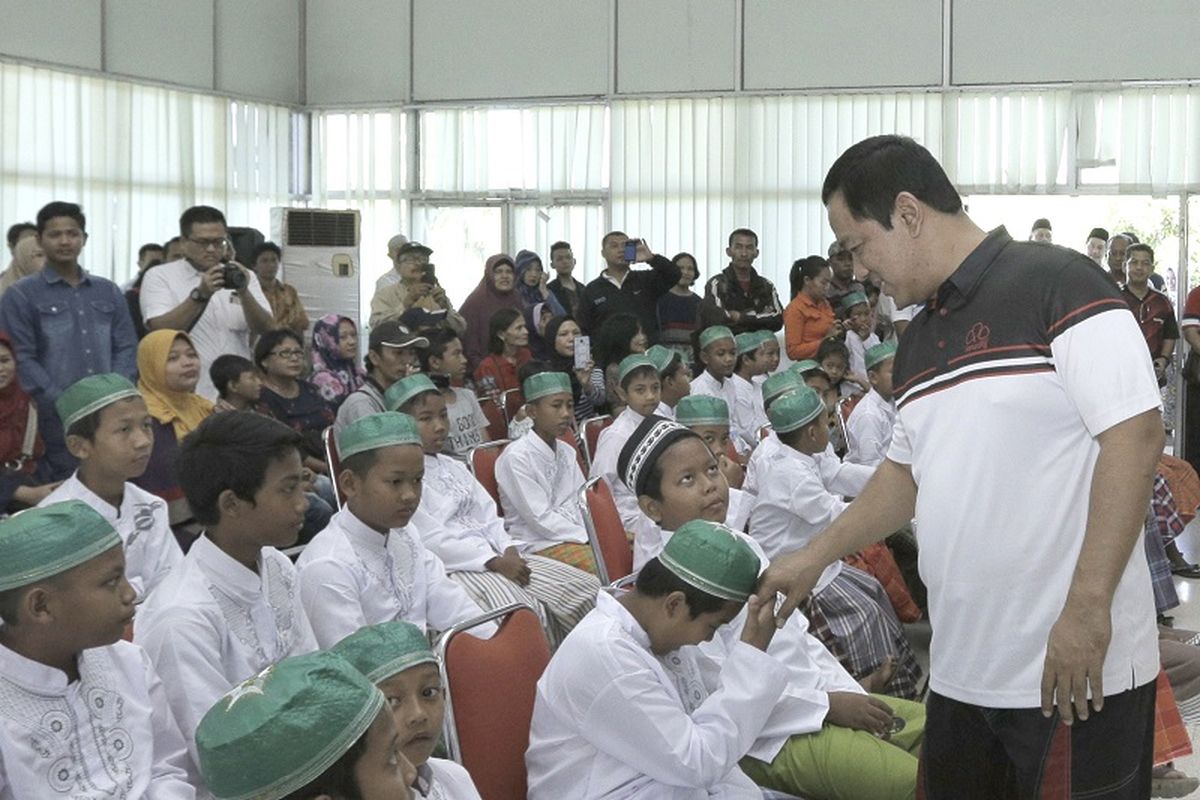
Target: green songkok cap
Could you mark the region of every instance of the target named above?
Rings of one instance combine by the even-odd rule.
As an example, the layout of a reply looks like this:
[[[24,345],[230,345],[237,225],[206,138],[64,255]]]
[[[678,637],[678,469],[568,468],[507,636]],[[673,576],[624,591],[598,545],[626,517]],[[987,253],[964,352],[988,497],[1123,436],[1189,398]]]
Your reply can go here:
[[[656,344],[648,349],[645,354],[653,363],[660,375],[664,374],[677,360],[682,358],[679,353],[665,346]]]
[[[787,433],[801,428],[817,419],[825,408],[822,398],[814,389],[805,386],[776,400],[768,410],[768,417],[776,433]]]
[[[76,422],[101,409],[120,400],[141,395],[136,388],[126,377],[112,373],[87,376],[68,387],[59,397],[55,403],[56,410],[65,430],[69,430]]]
[[[868,370],[872,369],[888,359],[893,357],[897,351],[898,346],[896,342],[888,342],[873,346],[866,350],[864,357],[865,361],[865,365]]]
[[[739,333],[735,338],[735,346],[737,355],[744,355],[753,352],[759,348],[763,342],[762,338],[758,332]]]
[[[422,393],[431,391],[435,392],[439,391],[428,376],[422,373],[417,373],[401,379],[388,388],[384,397],[385,408],[390,411],[397,411],[406,403]]]
[[[342,757],[363,735],[386,705],[382,693],[345,659],[325,650],[283,660],[231,689],[204,716],[195,733],[200,771],[209,790],[219,800],[279,800],[311,783]]]
[[[646,354],[631,354],[623,359],[619,364],[619,375],[618,382],[623,385],[626,377],[634,370],[643,367],[649,366],[657,372],[656,364]]]
[[[663,566],[683,581],[708,594],[728,600],[743,602],[755,591],[761,564],[758,557],[748,544],[723,525],[703,520],[693,520],[681,526],[675,531],[658,557]]]
[[[764,405],[769,407],[775,400],[789,393],[806,387],[802,375],[797,371],[790,369],[778,372],[769,376],[763,383],[761,388]]]
[[[802,376],[811,371],[822,367],[816,360],[810,359],[806,359],[793,363],[788,369]]]
[[[680,424],[685,426],[730,425],[730,418],[728,404],[724,399],[707,395],[688,395],[680,400],[675,409],[676,421]]]
[[[699,338],[700,349],[704,349],[717,341],[724,339],[728,339],[736,341],[735,337],[731,330],[726,326],[719,325],[709,327],[704,329]]]
[[[522,383],[522,393],[526,402],[531,402],[550,395],[563,393],[571,395],[572,391],[568,376],[561,372],[541,372],[530,376]]]
[[[415,419],[409,415],[398,412],[382,412],[359,418],[345,427],[336,438],[339,459],[343,460],[360,453],[395,445],[414,445],[421,446],[422,442]]]
[[[0,591],[16,589],[59,574],[88,561],[121,544],[122,540],[110,523],[86,503],[79,500],[68,500],[26,510],[0,522]]]
[[[412,623],[401,621],[391,621],[362,628],[335,644],[329,651],[343,657],[370,681],[376,684],[412,667],[424,663],[437,664],[437,659],[424,632]]]
[[[858,291],[853,291],[843,297],[839,304],[839,309],[845,313],[854,306],[860,304],[868,304],[869,302],[865,293]]]

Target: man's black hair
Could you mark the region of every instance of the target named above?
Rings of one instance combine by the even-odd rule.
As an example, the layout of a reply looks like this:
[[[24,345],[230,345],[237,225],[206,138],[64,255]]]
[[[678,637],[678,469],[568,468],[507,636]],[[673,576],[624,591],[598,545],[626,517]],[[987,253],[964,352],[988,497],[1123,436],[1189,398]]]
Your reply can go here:
[[[606,244],[609,239],[615,236],[621,236],[626,238],[630,238],[623,232],[618,230],[614,230],[607,233],[602,237],[602,249]]]
[[[228,411],[209,416],[181,442],[177,465],[178,481],[197,522],[208,527],[220,523],[219,495],[230,489],[240,499],[252,503],[262,486],[271,463],[285,458],[292,452],[301,450],[303,442],[301,434],[275,419],[249,411]]]
[[[185,238],[190,237],[194,224],[208,224],[219,223],[226,226],[226,219],[221,211],[211,206],[200,205],[188,208],[180,217],[180,228],[181,236]]]
[[[298,334],[288,329],[271,329],[262,335],[255,344],[254,353],[254,363],[261,370],[265,361],[279,344],[289,339],[296,342],[303,348],[303,343]]]
[[[896,197],[900,192],[907,192],[940,213],[955,214],[962,210],[961,198],[942,167],[927,149],[911,138],[897,135],[882,135],[866,139],[850,147],[834,163],[827,174],[822,190],[822,201],[827,207],[833,194],[840,192],[851,215],[857,220],[872,219],[889,231],[892,226],[891,219]]]
[[[727,246],[731,248],[735,236],[748,236],[753,238],[757,248],[759,240],[756,232],[747,228],[737,228],[729,234]]]
[[[282,800],[311,800],[315,797],[325,795],[342,800],[362,800],[362,794],[355,775],[355,768],[367,749],[367,740],[368,732],[364,732],[339,759],[315,779],[303,787],[283,797]]]
[[[223,354],[215,359],[209,369],[210,379],[221,397],[225,397],[230,384],[236,382],[244,373],[257,371],[254,363],[244,357],[233,354]]]
[[[422,373],[431,374],[430,362],[431,358],[443,358],[446,350],[451,343],[460,337],[458,333],[447,327],[440,326],[427,335],[429,346],[425,348],[418,348],[417,352]]]
[[[571,244],[565,241],[560,240],[552,244],[549,251],[552,260],[555,252],[562,249],[571,250],[572,248]]]
[[[60,201],[54,201],[42,207],[39,211],[36,218],[36,229],[40,237],[45,230],[50,220],[64,217],[74,219],[82,232],[86,233],[86,219],[79,205],[72,203]]]
[[[1153,248],[1149,245],[1145,243],[1133,243],[1127,249],[1125,255],[1125,260],[1129,261],[1133,253],[1140,252],[1144,252],[1148,254],[1153,264],[1155,257]]]
[[[20,222],[9,227],[7,231],[7,243],[10,248],[15,247],[20,238],[22,233],[26,231],[32,231],[36,233],[38,230],[37,225],[31,222]]]
[[[165,252],[164,247],[160,244],[153,242],[142,244],[138,251],[138,255],[139,261],[148,252],[154,250]]]
[[[643,566],[636,579],[636,590],[642,595],[655,598],[664,597],[674,592],[682,592],[688,607],[690,618],[694,619],[703,614],[722,611],[731,601],[707,593],[682,580],[661,563],[657,557],[653,557]]]
[[[277,257],[282,258],[282,251],[280,246],[273,242],[269,241],[264,241],[256,246],[252,252],[251,259],[251,265],[265,252],[273,252]]]

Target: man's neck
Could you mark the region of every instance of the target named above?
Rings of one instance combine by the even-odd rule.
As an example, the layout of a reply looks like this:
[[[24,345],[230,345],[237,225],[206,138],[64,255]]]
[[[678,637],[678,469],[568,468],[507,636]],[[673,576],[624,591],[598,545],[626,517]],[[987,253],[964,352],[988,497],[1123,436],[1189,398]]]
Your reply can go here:
[[[261,555],[262,546],[245,541],[246,537],[238,532],[229,531],[228,526],[218,524],[217,526],[206,529],[206,535],[215,546],[227,555],[257,574],[259,559]]]
[[[1136,296],[1139,299],[1144,299],[1150,291],[1150,287],[1148,282],[1137,284],[1131,282],[1126,284],[1126,289]]]
[[[604,272],[613,278],[622,279],[627,275],[630,270],[630,264],[623,262],[615,265],[609,262]]]
[[[231,394],[227,397],[222,398],[231,406],[237,410],[248,410],[253,407],[253,403],[247,399],[237,394]]]
[[[185,259],[190,266],[197,272],[202,274],[206,272],[207,268],[203,267],[192,260],[192,259],[185,257]]]
[[[279,282],[278,277],[269,278],[259,277],[260,286],[264,289],[273,289]]]
[[[731,262],[731,265],[737,278],[741,281],[748,281],[752,277],[753,267],[751,263]]]
[[[7,626],[0,626],[0,644],[23,657],[65,673],[70,684],[80,680],[78,664],[79,651],[72,648],[64,648],[53,642],[46,640],[50,637],[34,635],[28,638],[22,635],[20,629]],[[37,631],[27,631],[32,635]]]
[[[835,276],[831,278],[830,283],[832,287],[840,291],[848,290],[853,282],[853,278],[843,281],[841,281]]]
[[[123,501],[125,480],[112,475],[102,474],[101,470],[92,468],[88,463],[82,463],[76,473],[79,480],[85,487],[113,507],[119,509]]]
[[[920,302],[934,295],[938,289],[962,264],[965,260],[987,237],[987,233],[970,219],[964,211],[951,216],[932,214],[927,216],[927,224],[921,238],[929,237],[929,241],[936,244],[926,256],[931,285],[928,292],[920,297],[912,299],[910,303]]]
[[[564,288],[571,291],[575,290],[576,285],[570,273],[565,274],[559,274],[558,277],[559,284]]]
[[[82,278],[82,271],[77,262],[73,261],[68,263],[56,263],[47,261],[47,265],[58,275],[69,284],[73,286],[78,284]]]

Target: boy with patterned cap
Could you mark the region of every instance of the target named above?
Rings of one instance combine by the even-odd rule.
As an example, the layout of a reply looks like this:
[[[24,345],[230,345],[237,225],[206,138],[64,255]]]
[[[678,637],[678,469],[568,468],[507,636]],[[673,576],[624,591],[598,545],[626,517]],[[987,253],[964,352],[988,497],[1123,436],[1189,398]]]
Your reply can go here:
[[[152,420],[145,402],[134,385],[120,374],[101,374],[87,377],[68,387],[56,402],[56,410],[64,426],[67,448],[80,464],[73,474],[38,505],[45,506],[71,499],[82,500],[102,515],[120,534],[125,551],[126,577],[140,597],[145,598],[155,589],[170,570],[183,561],[183,554],[170,528],[166,502],[128,481],[143,474],[149,461],[153,444]]]
[[[595,575],[597,568],[587,536],[578,502],[578,493],[585,480],[573,447],[559,439],[574,426],[573,395],[568,375],[560,372],[541,372],[526,378],[522,387],[526,411],[532,423],[532,430],[507,446],[497,460],[495,471],[508,534],[533,552],[565,563]]]
[[[297,562],[300,578],[300,595],[321,646],[329,647],[364,626],[403,619],[424,630],[445,630],[455,624],[483,614],[483,610],[455,583],[447,578],[443,562],[425,547],[414,525],[410,524],[421,500],[424,469],[421,439],[414,419],[406,414],[386,412],[363,417],[347,425],[336,437],[341,469],[338,480],[347,497],[346,504],[332,517],[328,526],[309,543]],[[477,635],[487,639],[496,629],[490,624]]]
[[[829,445],[826,406],[814,390],[807,388],[787,394],[773,403],[768,413],[782,446],[765,468],[772,478],[761,486],[750,523],[750,533],[770,558],[802,547],[837,518],[848,505],[840,495],[853,493],[853,487],[830,481],[819,459]],[[872,575],[838,561],[826,568],[809,599],[808,616],[815,621],[820,637],[849,672],[871,689],[910,699],[917,697],[921,671],[885,590]]]
[[[143,606],[134,629],[135,641],[145,649],[166,686],[167,697],[195,762],[194,732],[204,714],[229,688],[283,658],[316,650],[317,642],[300,601],[297,573],[290,559],[278,549],[295,545],[308,507],[299,434],[276,420],[251,412],[233,411],[209,416],[181,442],[177,477],[196,519],[205,529],[168,580],[160,585]]]
[[[734,387],[736,402],[730,409],[733,426],[744,438],[742,444],[746,451],[752,451],[758,443],[758,431],[768,423],[761,399],[761,391],[754,379],[767,373],[768,366],[763,347],[767,341],[774,341],[774,336],[767,330],[738,334],[735,338],[737,353],[734,372],[730,379]]]
[[[845,332],[845,343],[849,353],[848,373],[861,379],[866,379],[865,350],[879,344],[880,340],[873,330],[871,310],[869,300],[865,293],[860,291],[853,291],[842,298],[839,307],[839,313],[842,319]]]
[[[742,465],[728,456],[731,439],[730,410],[724,399],[708,395],[693,395],[680,402],[676,410],[676,420],[681,424],[696,432],[703,440],[717,460],[722,472],[733,488],[740,488],[744,482],[745,473]],[[739,529],[743,528],[747,518],[743,517],[738,525],[731,526]]]
[[[0,798],[68,797],[83,800],[109,800],[115,797],[152,800],[190,800],[196,793],[187,780],[185,742],[163,694],[163,687],[144,652],[120,638],[134,615],[135,592],[124,576],[122,538],[105,518],[80,500],[69,500],[23,512],[0,522],[0,732]]]
[[[737,360],[737,347],[734,335],[728,327],[718,325],[704,329],[699,336],[699,359],[706,369],[691,382],[691,396],[707,395],[722,398],[731,410],[737,406],[737,394],[732,378]],[[745,441],[754,434],[748,434],[739,428],[733,428],[733,440],[738,452],[748,454],[750,449]]]
[[[866,373],[872,389],[855,407],[846,422],[848,443],[847,462],[874,467],[882,462],[890,445],[896,412],[896,407],[893,397],[892,368],[897,345],[894,341],[872,347],[865,352]]]
[[[416,772],[403,756],[393,717],[381,692],[343,657],[325,651],[285,659],[249,678],[218,699],[204,717],[195,733],[201,773],[215,800],[409,800]]]
[[[817,639],[808,633],[809,621],[798,613],[777,631],[766,652],[789,670],[789,686],[741,766],[762,786],[818,800],[873,798],[911,798],[915,789],[917,764],[914,754],[922,741],[924,712],[918,703],[869,696]],[[683,525],[696,518],[721,521],[729,488],[712,466],[713,459],[694,433],[668,421],[651,419],[641,425],[622,456],[627,480],[636,487],[643,510],[654,525],[657,548],[647,555],[656,555]],[[705,670],[718,671],[736,639],[740,618],[721,628],[712,641],[700,645],[700,662]],[[761,571],[769,564],[759,545],[746,535],[737,533],[758,555]],[[881,741],[894,726],[893,714],[903,719],[903,732]]]
[[[426,546],[442,559],[451,579],[463,587],[472,599],[487,610],[518,602],[531,606],[542,620],[553,648],[593,606],[600,585],[595,577],[565,563],[528,552],[530,547],[511,538],[492,498],[462,463],[441,453],[448,428],[445,399],[426,375],[414,375],[395,383],[386,396],[389,407],[410,414],[415,419],[424,452],[424,490],[420,499],[419,519],[414,523]]]
[[[644,353],[654,364],[659,373],[660,383],[660,401],[654,414],[670,419],[674,418],[674,410],[679,401],[690,394],[690,369],[679,352],[661,345],[653,345]]]
[[[444,800],[480,800],[480,796],[465,768],[455,762],[431,756],[441,734],[445,707],[445,694],[437,659],[424,632],[409,622],[395,621],[363,628],[335,645],[332,652],[343,657],[382,691],[394,718],[400,751],[416,769],[418,777],[414,786],[423,798],[440,798]]]
[[[631,354],[619,363],[619,393],[627,406],[600,435],[589,473],[590,478],[602,477],[608,485],[623,523],[627,530],[631,529],[639,514],[636,497],[624,485],[619,478],[617,463],[621,451],[630,435],[646,417],[655,413],[661,398],[661,385],[657,364],[644,354]]]
[[[754,597],[760,561],[751,548],[726,527],[699,520],[680,527],[660,555],[643,565],[633,589],[618,599],[601,593],[596,607],[559,648],[538,683],[526,760],[531,800],[619,796],[631,800],[694,797],[761,797],[760,791],[738,766],[738,761],[749,751],[787,687],[788,669],[764,652],[774,636],[771,608]],[[718,673],[701,673],[693,646],[709,639],[736,615],[748,605],[745,625]]]

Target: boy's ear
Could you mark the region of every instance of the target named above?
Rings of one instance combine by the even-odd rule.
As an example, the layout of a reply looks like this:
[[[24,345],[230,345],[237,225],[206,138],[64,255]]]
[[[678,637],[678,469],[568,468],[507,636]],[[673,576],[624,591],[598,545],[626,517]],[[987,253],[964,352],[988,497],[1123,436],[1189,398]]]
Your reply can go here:
[[[627,394],[625,390],[621,385],[618,384],[614,386],[614,390],[619,398],[622,402],[628,403],[628,398]]]
[[[81,461],[85,460],[89,457],[92,443],[87,438],[75,434],[67,435],[65,440],[67,449],[72,456]]]
[[[648,495],[640,495],[638,499],[638,504],[640,508],[651,520],[657,524],[662,522],[663,516],[661,502]]]
[[[359,493],[361,485],[361,480],[357,473],[349,469],[343,469],[338,476],[339,484],[344,494],[349,498],[354,497]]]
[[[707,366],[709,362],[709,358],[706,347],[705,349],[699,349],[699,358],[702,364]]]
[[[682,591],[675,591],[668,594],[663,601],[663,607],[669,617],[674,618],[681,614],[690,617],[690,609],[687,603],[686,597]]]
[[[26,618],[23,620],[37,623],[51,621],[50,601],[53,588],[42,585],[36,585],[25,593],[18,605],[18,616]]]
[[[232,489],[226,489],[221,492],[217,499],[217,508],[221,518],[238,516],[243,501],[235,493]]]

